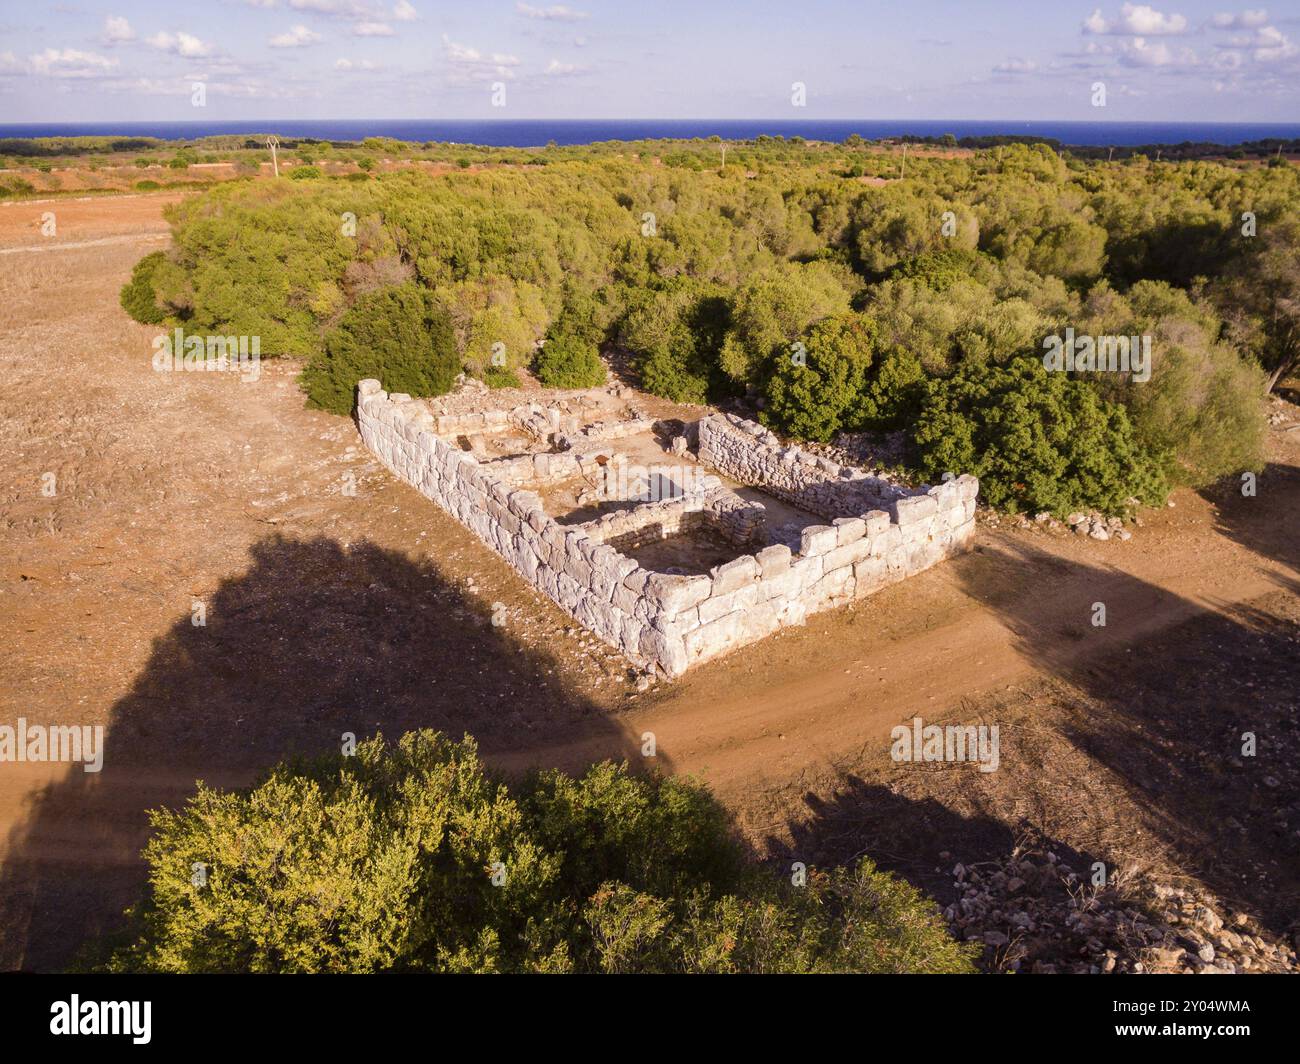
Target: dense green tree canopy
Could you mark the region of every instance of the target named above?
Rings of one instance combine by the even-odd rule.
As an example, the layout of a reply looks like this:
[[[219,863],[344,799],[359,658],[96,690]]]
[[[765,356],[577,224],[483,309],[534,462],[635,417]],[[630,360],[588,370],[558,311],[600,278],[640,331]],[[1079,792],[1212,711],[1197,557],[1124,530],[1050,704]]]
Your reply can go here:
[[[716,145],[694,141],[556,148],[536,153],[456,146],[472,167],[437,176],[408,170],[355,181],[329,176],[296,182],[229,182],[172,208],[175,246],[135,274],[122,299],[132,314],[222,335],[258,335],[263,355],[309,359],[308,391],[320,402],[322,356],[343,319],[378,290],[414,285],[447,312],[458,366],[501,385],[531,367],[551,381],[595,380],[591,348],[621,347],[645,388],[671,399],[699,403],[739,396],[764,399],[768,423],[792,435],[823,439],[845,430],[912,429],[956,374],[971,384],[1025,356],[1041,356],[1043,340],[1066,331],[1149,337],[1154,345],[1151,380],[1077,372],[1070,378],[1124,413],[1136,447],[1159,458],[1163,482],[1196,484],[1259,464],[1263,434],[1257,396],[1300,365],[1300,181],[1295,167],[1213,162],[1153,163],[1138,155],[1113,165],[1067,157],[1048,145],[1006,144],[950,157],[917,153],[900,178],[899,156],[865,146],[759,138],[731,146],[723,168]],[[872,337],[872,358],[861,358],[811,329],[856,314]],[[789,359],[801,339],[813,356],[802,366]],[[360,164],[367,149],[339,148],[334,154]],[[327,405],[344,409],[342,374]],[[538,359],[542,338],[564,338]],[[444,387],[442,368],[420,387]]]

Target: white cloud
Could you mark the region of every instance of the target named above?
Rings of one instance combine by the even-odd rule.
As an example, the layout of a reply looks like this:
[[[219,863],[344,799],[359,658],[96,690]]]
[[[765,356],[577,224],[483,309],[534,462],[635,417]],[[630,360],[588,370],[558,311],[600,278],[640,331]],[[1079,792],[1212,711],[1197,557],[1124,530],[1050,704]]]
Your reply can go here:
[[[1137,37],[1122,43],[1121,54],[1125,61],[1134,66],[1172,70],[1189,70],[1200,66],[1200,60],[1193,50],[1186,48],[1175,48],[1161,41],[1151,42],[1142,37]]]
[[[499,53],[486,54],[475,48],[453,41],[444,33],[442,42],[445,58],[452,67],[452,80],[460,82],[492,78],[513,78],[512,68],[520,65],[520,60],[514,55]]]
[[[102,38],[105,44],[111,44],[128,42],[134,40],[136,35],[125,17],[111,15],[106,17]]]
[[[583,72],[581,67],[573,64],[564,63],[556,59],[552,58],[544,71],[544,75],[553,77],[566,76]]]
[[[393,9],[393,18],[397,21],[413,21],[419,18],[418,13],[414,6],[407,0],[398,0]]]
[[[28,66],[31,72],[37,75],[59,78],[88,78],[101,77],[116,67],[119,61],[95,54],[74,49],[63,49],[47,48],[42,52],[29,57]]]
[[[270,46],[276,48],[294,48],[308,46],[321,40],[321,35],[301,24],[297,24],[284,33],[271,37],[269,41]]]
[[[1018,58],[1012,58],[993,66],[994,73],[1011,73],[1016,74],[1033,72],[1038,69],[1038,65],[1035,61]]]
[[[526,3],[521,2],[516,4],[516,11],[521,15],[530,19],[554,21],[577,21],[589,17],[587,13],[574,10],[563,5],[557,5],[545,8],[535,7]]]
[[[371,71],[379,69],[377,65],[368,59],[355,61],[347,58],[338,58],[334,65],[336,70],[343,71]]]
[[[1249,9],[1238,13],[1221,13],[1213,15],[1211,22],[1216,28],[1225,29],[1251,29],[1263,26],[1268,22],[1268,12],[1264,9]]]
[[[380,13],[378,9],[363,0],[288,0],[289,6],[296,10],[312,11],[320,14],[357,20],[376,18]]]
[[[363,37],[389,37],[395,35],[395,31],[388,23],[373,21],[364,21],[356,24],[353,28],[353,35]]]
[[[1252,44],[1252,54],[1256,61],[1265,63],[1296,56],[1298,48],[1288,37],[1275,27],[1269,25],[1259,29]]]
[[[1165,14],[1146,4],[1136,5],[1127,3],[1122,6],[1120,14],[1114,21],[1105,19],[1100,9],[1096,9],[1083,23],[1083,32],[1088,34],[1105,35],[1135,35],[1144,36],[1177,35],[1187,31],[1187,18],[1179,14]]]
[[[193,35],[180,31],[173,33],[161,31],[146,40],[151,47],[189,58],[205,57],[211,54],[211,46]]]

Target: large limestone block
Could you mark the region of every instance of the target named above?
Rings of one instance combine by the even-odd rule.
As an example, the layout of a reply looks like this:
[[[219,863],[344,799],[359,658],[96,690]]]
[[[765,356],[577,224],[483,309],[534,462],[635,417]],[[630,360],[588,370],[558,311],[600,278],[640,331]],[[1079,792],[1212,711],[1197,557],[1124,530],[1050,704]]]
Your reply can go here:
[[[803,529],[801,534],[800,549],[800,555],[806,558],[826,553],[836,547],[838,543],[838,532],[834,527],[821,525],[813,525]]]
[[[842,547],[848,544],[861,539],[866,534],[866,522],[861,518],[857,517],[835,518],[833,524],[837,533],[837,546]]]
[[[824,567],[827,572],[847,566],[851,566],[869,556],[872,546],[872,541],[863,538],[859,538],[840,546],[824,555]]]
[[[887,582],[888,576],[885,559],[880,557],[869,557],[858,562],[854,567],[854,576],[855,584],[854,593],[856,597],[862,597],[875,591]]]
[[[938,511],[937,501],[930,495],[919,495],[900,499],[896,502],[897,521],[898,525],[904,528],[931,519]]]
[[[755,557],[761,572],[762,579],[766,581],[770,578],[774,578],[788,571],[791,563],[792,553],[789,547],[783,544],[774,544],[760,551]]]
[[[644,584],[644,595],[648,601],[669,617],[697,605],[709,597],[713,590],[714,582],[710,577],[702,575],[688,576],[660,573],[651,573]]]
[[[685,650],[693,659],[704,660],[725,652],[739,641],[742,632],[743,614],[734,612],[705,625],[701,626],[687,635],[683,641]]]
[[[810,557],[800,557],[792,561],[791,572],[796,574],[800,591],[811,586],[821,579],[824,571],[822,556]]]
[[[747,609],[755,604],[759,598],[760,584],[752,583],[747,586],[732,591],[720,596],[715,595],[700,603],[698,607],[698,615],[700,623],[707,624],[734,611]]]
[[[711,591],[714,596],[720,596],[753,583],[759,577],[761,570],[758,562],[755,557],[746,555],[711,569],[712,583]]]
[[[642,630],[640,638],[640,652],[643,657],[654,664],[670,677],[678,676],[685,671],[688,663],[686,649],[682,639],[670,637],[652,627]]]
[[[759,604],[745,610],[742,615],[741,627],[743,641],[750,642],[763,638],[775,631],[781,626],[781,613],[785,605],[777,600],[763,604]]]

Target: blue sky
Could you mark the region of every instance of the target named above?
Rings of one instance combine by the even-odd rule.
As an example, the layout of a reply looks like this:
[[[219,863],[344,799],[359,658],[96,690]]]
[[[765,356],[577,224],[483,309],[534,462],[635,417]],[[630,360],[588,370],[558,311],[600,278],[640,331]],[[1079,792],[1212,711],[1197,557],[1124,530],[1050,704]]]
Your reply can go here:
[[[1252,8],[1180,0],[1152,5],[1034,0],[894,0],[758,0],[748,3],[702,0],[573,0],[565,5],[488,0],[77,0],[38,8],[27,0],[0,0],[0,122],[261,118],[866,118],[1293,121],[1300,115],[1300,0]],[[206,105],[200,112],[190,103],[195,80],[206,84]],[[806,85],[806,107],[792,109],[792,83]],[[1092,85],[1106,84],[1105,110],[1092,106]],[[505,85],[505,107],[491,105],[496,84]]]

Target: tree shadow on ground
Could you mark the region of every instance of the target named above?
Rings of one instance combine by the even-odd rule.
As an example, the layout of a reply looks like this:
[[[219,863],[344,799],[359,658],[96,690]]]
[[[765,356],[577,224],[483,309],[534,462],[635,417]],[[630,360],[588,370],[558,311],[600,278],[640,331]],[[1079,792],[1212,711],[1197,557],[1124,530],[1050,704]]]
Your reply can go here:
[[[381,731],[391,741],[414,728],[433,728],[457,737],[470,732],[488,757],[494,749],[541,747],[580,727],[583,735],[607,733],[605,745],[638,764],[637,744],[596,705],[566,689],[557,663],[543,648],[525,647],[504,627],[495,627],[485,604],[469,599],[431,565],[363,541],[346,545],[324,538],[301,540],[275,536],[254,544],[247,572],[225,581],[207,601],[204,626],[185,615],[160,638],[132,690],[113,707],[105,732],[103,772],[88,775],[78,766],[37,796],[25,821],[12,833],[0,879],[0,917],[5,928],[0,961],[7,968],[46,970],[64,967],[84,940],[115,926],[144,883],[139,853],[148,833],[146,810],[183,803],[197,778],[216,786],[245,786],[280,759],[338,752],[345,732],[362,739]]]
[[[1034,682],[1034,696],[1017,688],[933,714],[934,723],[1000,723],[1002,755],[999,771],[983,774],[973,766],[892,764],[886,747],[864,753],[836,781],[832,795],[805,794],[806,815],[767,840],[767,853],[812,864],[839,864],[865,853],[945,903],[953,899],[953,863],[1002,860],[1026,833],[1035,836],[1080,871],[1101,860],[1109,868],[1141,866],[1159,854],[1199,879],[1231,909],[1249,914],[1274,935],[1291,933],[1300,898],[1300,603],[1287,591],[1274,592],[1253,604],[1208,608],[1114,569],[1066,560],[1015,538],[1000,538],[948,563],[966,592],[995,612],[1013,635],[1017,651],[1049,679]],[[1097,603],[1106,606],[1106,626],[1092,625]],[[1255,735],[1255,755],[1243,753],[1246,732]]]
[[[1215,506],[1216,531],[1263,557],[1284,565],[1290,573],[1276,575],[1277,584],[1300,595],[1300,531],[1297,527],[1296,501],[1300,499],[1300,467],[1270,462],[1254,481],[1254,494],[1243,494],[1244,485],[1239,478],[1228,478],[1199,492],[1204,499]]]
[[[1065,560],[1018,540],[1004,540],[954,565],[966,592],[996,611],[1014,635],[1018,651],[1040,671],[1064,682],[1058,727],[1066,739],[1121,786],[1161,846],[1231,906],[1251,914],[1277,935],[1290,930],[1300,896],[1300,663],[1296,653],[1300,631],[1300,606],[1288,591],[1276,592],[1254,603],[1209,608],[1113,568]],[[1094,624],[1099,605],[1105,608],[1105,626]],[[1255,753],[1246,754],[1246,733],[1254,736]],[[1050,597],[1029,590],[1051,586]]]

